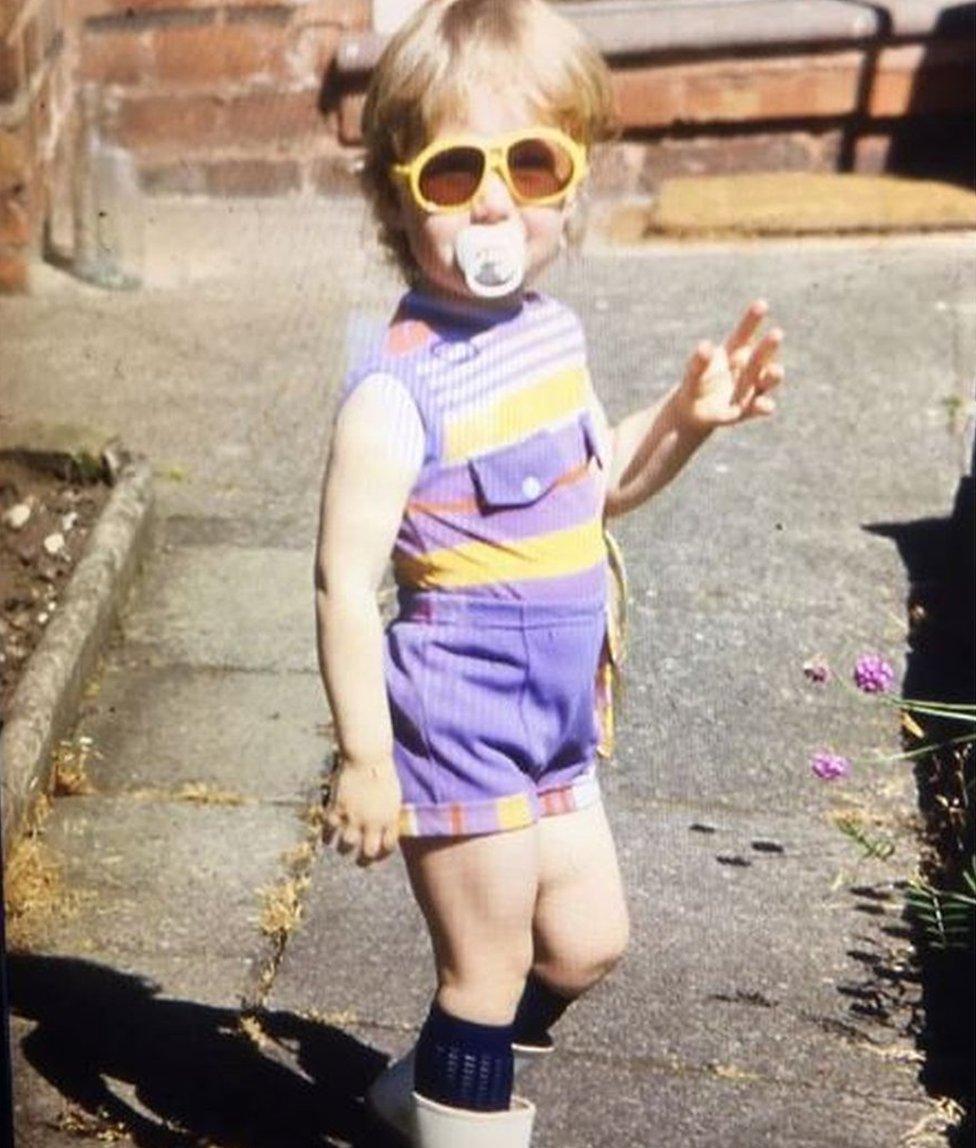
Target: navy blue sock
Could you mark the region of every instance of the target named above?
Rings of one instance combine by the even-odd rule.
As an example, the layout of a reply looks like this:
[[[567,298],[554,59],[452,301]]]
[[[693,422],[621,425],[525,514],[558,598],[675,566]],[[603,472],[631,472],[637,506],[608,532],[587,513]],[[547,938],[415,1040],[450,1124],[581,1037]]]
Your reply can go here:
[[[434,1001],[420,1034],[415,1052],[414,1087],[421,1095],[452,1107],[480,1111],[502,1111],[510,1108],[513,1074],[512,1025],[485,1025],[455,1017],[445,1011]]]
[[[562,1015],[575,998],[568,998],[555,992],[530,971],[513,1023],[513,1039],[515,1043],[545,1048],[552,1047],[553,1041],[548,1030]]]

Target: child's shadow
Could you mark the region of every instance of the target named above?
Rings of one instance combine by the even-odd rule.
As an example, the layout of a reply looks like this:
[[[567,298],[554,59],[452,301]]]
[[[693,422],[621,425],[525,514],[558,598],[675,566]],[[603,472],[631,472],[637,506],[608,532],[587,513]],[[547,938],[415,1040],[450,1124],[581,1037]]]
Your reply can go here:
[[[70,1103],[125,1129],[139,1148],[187,1148],[205,1143],[228,1148],[322,1148],[330,1144],[348,1144],[360,1148],[380,1148],[382,1138],[363,1115],[362,1092],[387,1062],[385,1057],[337,1029],[284,1012],[261,1015],[261,1029],[289,1053],[301,1072],[265,1053],[239,1029],[239,1011],[158,997],[159,984],[84,960],[12,953],[8,958],[12,1013],[37,1024],[20,1044],[25,1060]]]

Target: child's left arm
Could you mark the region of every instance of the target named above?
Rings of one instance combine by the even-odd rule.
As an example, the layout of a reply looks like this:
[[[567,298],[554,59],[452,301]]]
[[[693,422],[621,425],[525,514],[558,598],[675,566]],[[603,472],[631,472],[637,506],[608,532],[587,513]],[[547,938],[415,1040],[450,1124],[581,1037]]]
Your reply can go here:
[[[606,517],[619,515],[635,508],[673,479],[695,451],[718,426],[730,426],[772,413],[775,405],[770,393],[783,379],[783,366],[773,361],[782,342],[783,332],[775,327],[754,345],[751,341],[769,308],[759,299],[750,305],[732,334],[716,349],[706,342],[700,343],[688,364],[684,378],[655,405],[626,417],[613,430],[612,458],[606,502]]]

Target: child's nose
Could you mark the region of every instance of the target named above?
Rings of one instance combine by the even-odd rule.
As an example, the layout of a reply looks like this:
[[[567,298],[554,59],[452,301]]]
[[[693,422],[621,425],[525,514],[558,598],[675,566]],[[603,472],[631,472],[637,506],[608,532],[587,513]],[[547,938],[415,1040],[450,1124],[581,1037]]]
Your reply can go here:
[[[514,202],[505,181],[497,171],[489,171],[471,207],[472,218],[478,222],[495,222],[509,217],[514,210]]]

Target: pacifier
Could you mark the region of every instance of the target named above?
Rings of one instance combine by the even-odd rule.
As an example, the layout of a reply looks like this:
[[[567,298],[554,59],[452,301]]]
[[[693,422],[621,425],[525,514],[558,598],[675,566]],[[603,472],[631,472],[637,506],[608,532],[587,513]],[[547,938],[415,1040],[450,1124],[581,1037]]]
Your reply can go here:
[[[459,232],[455,241],[455,258],[469,289],[474,295],[484,298],[492,298],[507,295],[518,289],[525,275],[526,249],[524,230],[516,220],[495,224],[470,224]]]

